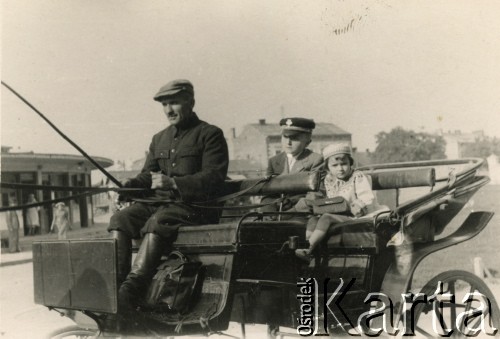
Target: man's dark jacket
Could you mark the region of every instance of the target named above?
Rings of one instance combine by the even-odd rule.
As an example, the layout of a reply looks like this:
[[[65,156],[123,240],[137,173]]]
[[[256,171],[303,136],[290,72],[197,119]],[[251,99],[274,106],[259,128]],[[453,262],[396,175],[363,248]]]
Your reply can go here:
[[[132,185],[147,188],[151,186],[151,172],[161,172],[175,180],[181,200],[185,202],[201,202],[214,199],[220,192],[227,174],[229,160],[227,144],[221,129],[202,121],[201,121],[194,112],[192,118],[181,128],[170,126],[153,136],[148,155],[141,173],[134,179]]]
[[[321,171],[323,168],[323,157],[319,154],[315,153],[308,149],[305,149],[299,156],[296,161],[292,168],[288,170],[288,173],[295,173],[304,171],[308,171],[312,172],[317,171]],[[268,161],[268,165],[266,175],[275,175],[286,174],[284,170],[288,167],[287,162],[288,160],[286,152],[282,152],[272,157]]]
[[[288,169],[287,160],[288,162],[287,153],[282,152],[272,157],[268,160],[268,165],[266,175],[279,175],[291,173],[323,171],[324,167],[322,155],[315,153],[308,149],[305,149],[299,156],[291,169]],[[288,201],[283,206],[283,210],[287,210],[294,206],[298,202],[300,198],[305,196],[304,194],[297,195],[287,195]],[[277,195],[264,196],[260,203],[268,203],[280,197]],[[277,211],[279,206],[272,204],[262,208],[262,211],[267,212]]]

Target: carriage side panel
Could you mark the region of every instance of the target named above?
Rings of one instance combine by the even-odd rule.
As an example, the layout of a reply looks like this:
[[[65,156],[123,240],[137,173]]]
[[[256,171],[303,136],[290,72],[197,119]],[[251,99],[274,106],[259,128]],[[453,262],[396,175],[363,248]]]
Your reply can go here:
[[[42,241],[33,243],[33,259],[34,277],[35,303],[47,306],[69,309],[95,311],[99,312],[116,313],[117,307],[116,258],[115,239],[101,239],[97,240]]]

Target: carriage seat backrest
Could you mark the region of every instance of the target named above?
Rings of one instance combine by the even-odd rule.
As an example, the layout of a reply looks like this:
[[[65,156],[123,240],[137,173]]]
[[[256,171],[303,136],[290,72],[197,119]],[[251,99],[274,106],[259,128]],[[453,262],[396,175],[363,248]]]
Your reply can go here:
[[[435,168],[419,168],[417,169],[409,169],[387,170],[381,171],[383,170],[366,171],[365,173],[371,177],[372,185],[372,189],[375,190],[396,189],[414,187],[421,187],[426,186],[433,187],[436,181]]]
[[[434,168],[423,168],[413,169],[368,170],[364,171],[372,182],[372,189],[375,190],[379,204],[386,206],[393,210],[399,203],[399,189],[417,187],[432,187],[436,184],[435,172]],[[338,248],[342,249],[347,248],[376,248],[377,244],[377,238],[373,230],[373,220],[361,218],[342,223],[341,229],[329,229],[329,234],[328,247],[334,249]]]
[[[377,198],[379,203],[393,209],[399,205],[400,201],[400,189],[420,187],[434,187],[436,180],[435,169],[430,167],[426,168],[408,169],[374,170],[365,172],[370,178],[372,182],[372,189],[376,191]]]
[[[312,191],[318,191],[320,186],[321,173],[317,171],[315,172],[301,172],[290,174],[286,174],[272,177],[267,180],[260,178],[237,180],[226,180],[224,187],[224,194],[230,194],[240,192],[246,196],[281,194],[297,194],[306,193]],[[420,169],[377,170],[368,170],[364,171],[370,178],[372,182],[372,189],[377,190],[396,189],[409,187],[434,186],[435,182],[435,172],[434,168],[424,168]]]
[[[245,196],[260,195],[283,194],[295,194],[306,193],[310,191],[316,191],[319,189],[320,181],[320,172],[299,172],[297,173],[281,175],[272,177],[267,180],[264,178],[237,180],[225,181],[224,194],[230,194],[240,192]]]

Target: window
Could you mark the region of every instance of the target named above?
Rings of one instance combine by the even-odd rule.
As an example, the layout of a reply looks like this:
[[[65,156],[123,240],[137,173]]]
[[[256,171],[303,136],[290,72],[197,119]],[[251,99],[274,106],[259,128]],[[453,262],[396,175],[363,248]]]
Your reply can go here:
[[[26,172],[24,173],[20,173],[20,183],[29,183],[34,184],[36,183],[35,174],[36,173],[30,172]]]

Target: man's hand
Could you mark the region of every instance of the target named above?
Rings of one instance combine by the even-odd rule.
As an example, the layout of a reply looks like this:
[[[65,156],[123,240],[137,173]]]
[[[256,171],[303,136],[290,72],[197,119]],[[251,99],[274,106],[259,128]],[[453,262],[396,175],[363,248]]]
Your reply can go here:
[[[151,172],[152,182],[151,189],[173,190],[177,190],[177,187],[175,183],[174,179],[171,178],[161,173]]]

